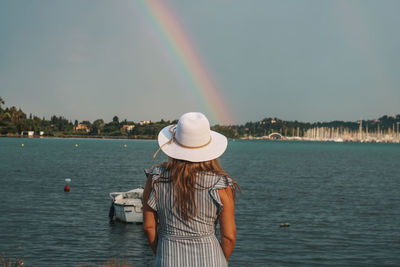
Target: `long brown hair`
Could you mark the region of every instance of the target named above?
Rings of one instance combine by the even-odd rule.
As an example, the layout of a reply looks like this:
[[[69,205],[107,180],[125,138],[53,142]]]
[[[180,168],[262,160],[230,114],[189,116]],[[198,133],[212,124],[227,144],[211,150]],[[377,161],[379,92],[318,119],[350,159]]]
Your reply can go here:
[[[202,188],[196,187],[197,183],[197,174],[201,172],[210,173],[222,176],[227,180],[228,177],[232,179],[232,184],[231,188],[234,200],[236,197],[236,192],[241,190],[239,186],[221,166],[218,159],[202,162],[192,162],[171,158],[168,162],[161,164],[164,169],[163,178],[160,182],[170,182],[173,184],[176,203],[177,205],[177,210],[183,219],[186,221],[196,216],[197,212],[196,193],[195,195],[196,190],[206,189],[208,188]]]

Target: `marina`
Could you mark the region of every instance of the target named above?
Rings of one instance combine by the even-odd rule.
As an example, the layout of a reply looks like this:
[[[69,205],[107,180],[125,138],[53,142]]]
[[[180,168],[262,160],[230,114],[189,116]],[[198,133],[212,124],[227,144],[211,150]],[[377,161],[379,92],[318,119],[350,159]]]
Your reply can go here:
[[[392,128],[384,129],[380,128],[378,123],[377,129],[373,130],[369,130],[367,125],[363,127],[363,121],[359,120],[359,128],[357,131],[346,128],[342,126],[340,127],[315,127],[308,129],[302,129],[300,132],[300,128],[294,129],[294,127],[292,133],[289,137],[287,131],[285,133],[279,132],[274,132],[268,135],[259,137],[249,136],[241,139],[279,140],[300,141],[311,141],[334,142],[349,142],[372,143],[400,143],[400,137],[399,128],[400,122],[394,123],[393,124]],[[302,131],[302,135],[298,134]]]

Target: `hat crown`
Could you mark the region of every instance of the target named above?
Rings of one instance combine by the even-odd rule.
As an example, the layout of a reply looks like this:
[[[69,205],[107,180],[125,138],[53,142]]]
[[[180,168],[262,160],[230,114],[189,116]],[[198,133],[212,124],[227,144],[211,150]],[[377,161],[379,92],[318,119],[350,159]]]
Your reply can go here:
[[[185,114],[181,116],[179,120],[176,128],[175,137],[177,141],[186,146],[193,147],[203,146],[209,142],[211,137],[210,129],[210,125],[208,119],[202,113],[196,112],[191,112]]]

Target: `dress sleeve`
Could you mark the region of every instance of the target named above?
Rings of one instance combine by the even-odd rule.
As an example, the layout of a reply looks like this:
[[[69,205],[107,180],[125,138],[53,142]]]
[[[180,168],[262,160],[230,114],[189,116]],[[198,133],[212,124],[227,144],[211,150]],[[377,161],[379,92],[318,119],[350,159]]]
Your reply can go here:
[[[217,215],[219,216],[223,208],[223,205],[219,196],[218,191],[218,190],[226,188],[229,186],[233,186],[232,179],[228,177],[220,177],[216,184],[211,188],[209,192],[213,200],[217,207]]]
[[[157,167],[155,167],[145,171],[147,178],[150,174],[152,177],[152,187],[151,192],[147,201],[147,203],[150,207],[152,209],[157,212],[157,208],[156,193],[154,188],[154,184],[157,179],[159,179],[160,175],[162,171],[161,168]]]

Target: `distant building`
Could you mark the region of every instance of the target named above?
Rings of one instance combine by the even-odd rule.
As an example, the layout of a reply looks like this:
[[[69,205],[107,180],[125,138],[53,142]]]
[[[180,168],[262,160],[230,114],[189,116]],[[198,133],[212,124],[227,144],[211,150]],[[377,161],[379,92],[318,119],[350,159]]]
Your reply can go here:
[[[78,131],[84,131],[88,132],[91,130],[87,127],[88,126],[82,123],[79,123],[81,124],[77,124],[79,125],[75,127],[75,130]]]
[[[127,131],[125,132],[130,132],[134,129],[135,125],[123,125],[121,129],[122,130]]]
[[[23,131],[22,130],[21,135],[28,135],[30,137],[34,136],[34,131]]]
[[[142,125],[146,125],[151,123],[151,121],[140,121],[139,124]]]

